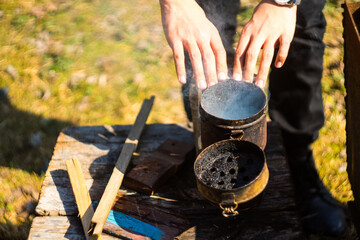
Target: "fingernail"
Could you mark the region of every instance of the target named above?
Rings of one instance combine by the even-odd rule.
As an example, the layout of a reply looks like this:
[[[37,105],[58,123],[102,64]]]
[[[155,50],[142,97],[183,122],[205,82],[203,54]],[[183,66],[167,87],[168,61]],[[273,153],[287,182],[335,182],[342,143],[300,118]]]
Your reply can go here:
[[[186,77],[182,75],[182,76],[179,77],[179,82],[183,84],[187,83],[186,82]]]
[[[218,79],[222,81],[224,81],[226,78],[226,74],[224,72],[220,72],[218,76]]]
[[[242,79],[240,74],[239,73],[235,73],[237,74],[234,74],[234,80],[238,81],[242,81],[240,80]]]
[[[279,61],[275,63],[277,64],[275,65],[277,68],[281,68],[282,66],[282,62]]]
[[[198,86],[198,88],[202,89],[206,89],[207,86],[204,80],[200,80],[202,81],[199,81]]]
[[[264,81],[263,80],[259,80],[257,83],[258,86],[263,89],[265,86]]]
[[[209,85],[212,86],[216,84],[215,82],[210,82]]]

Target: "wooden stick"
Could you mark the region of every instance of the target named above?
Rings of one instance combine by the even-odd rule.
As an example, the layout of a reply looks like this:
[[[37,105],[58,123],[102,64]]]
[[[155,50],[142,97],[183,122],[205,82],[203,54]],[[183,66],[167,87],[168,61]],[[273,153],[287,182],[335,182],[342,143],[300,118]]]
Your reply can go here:
[[[151,99],[145,99],[143,103],[140,111],[133,126],[132,127],[123,147],[121,151],[120,155],[117,161],[112,174],[95,212],[91,222],[95,225],[93,233],[91,239],[100,239],[97,237],[101,236],[106,220],[109,214],[115,200],[118,191],[121,185],[128,165],[131,159],[133,153],[136,149],[142,131],[145,126],[146,122],[154,101],[154,96],[152,96]]]
[[[80,162],[75,158],[66,160],[66,164],[71,184],[75,198],[79,213],[83,228],[86,240],[90,239],[89,238],[88,232],[91,222],[91,220],[94,214],[94,211],[91,200],[85,181],[83,173],[81,169]]]

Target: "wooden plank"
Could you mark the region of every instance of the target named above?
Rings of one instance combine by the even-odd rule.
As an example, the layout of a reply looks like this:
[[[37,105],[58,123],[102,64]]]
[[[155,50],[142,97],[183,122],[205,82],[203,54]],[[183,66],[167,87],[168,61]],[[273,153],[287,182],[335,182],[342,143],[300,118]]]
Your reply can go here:
[[[270,122],[268,129],[268,144],[265,151],[266,153],[270,175],[270,179],[266,191],[272,193],[264,197],[265,204],[260,207],[268,209],[274,206],[268,203],[274,202],[279,210],[288,206],[294,206],[294,202],[289,194],[293,194],[290,177],[281,142],[278,141],[280,134]],[[36,209],[37,214],[42,215],[77,215],[77,209],[64,162],[59,159],[56,161],[51,161],[42,188],[39,203]],[[88,187],[92,201],[98,201],[105,187],[111,173],[111,168],[115,158],[108,151],[108,155],[101,156],[101,164],[95,164],[99,160],[94,157],[93,163],[80,160],[86,181],[87,189]],[[169,180],[167,185],[160,189],[162,191],[154,195],[166,198],[175,198],[181,201],[186,200],[190,195],[192,200],[202,199],[197,191],[194,179],[192,175],[192,164],[190,161],[182,170]],[[188,129],[180,127],[176,125],[164,125],[162,131],[156,126],[158,137],[154,137],[154,141],[157,142],[157,146],[167,138],[172,136],[167,133],[176,132],[182,137],[182,140],[192,142],[192,136]],[[154,198],[148,197],[151,202],[164,205],[175,209],[178,205],[164,201],[158,201]],[[134,194],[134,191],[124,188],[119,193],[127,195]],[[82,151],[86,152],[92,144],[85,144]],[[146,130],[152,131],[151,128],[155,125],[149,125]],[[139,153],[142,154],[141,145],[139,145],[140,150]],[[171,193],[171,188],[177,189]],[[69,154],[62,157],[69,158]]]
[[[173,212],[181,212],[189,219],[191,227],[181,235],[181,239],[233,239],[241,235],[243,239],[298,239],[301,234],[300,224],[297,218],[293,189],[279,130],[271,121],[268,125],[268,143],[265,151],[270,174],[269,182],[260,205],[248,211],[241,212],[238,218],[230,221],[223,218],[219,208],[211,204],[202,197],[197,190],[193,172],[193,161],[187,161],[179,172],[173,176],[162,186],[158,190],[156,194],[149,196],[142,195],[123,187],[119,190],[118,195],[125,195],[137,202],[156,208],[161,208]],[[37,213],[42,214],[67,214],[76,217],[77,211],[73,194],[70,187],[66,170],[56,170],[60,167],[63,169],[64,159],[58,158],[50,163],[51,169],[47,174],[41,192]],[[122,142],[114,143],[110,142],[98,144],[98,142],[92,143],[81,142],[84,144],[77,146],[86,148],[81,150],[85,154],[87,148],[92,150],[94,145],[99,145],[104,152],[99,151],[92,159],[96,164],[86,162],[85,156],[80,160],[92,201],[98,201],[111,173],[105,166],[109,166],[115,162],[109,155],[116,145],[121,146]],[[143,139],[146,143],[150,135],[155,143],[148,145],[139,145],[139,155],[153,151],[166,139],[175,136],[181,136],[176,140],[183,140],[192,143],[192,134],[188,128],[184,128],[177,125],[148,125],[144,132]],[[71,142],[56,143],[59,145],[58,154],[62,151],[60,146],[64,146],[70,153],[71,143],[78,144],[70,138]],[[85,139],[86,132],[81,131],[82,127],[76,127],[78,139]],[[44,223],[43,227],[51,232],[50,226]],[[107,131],[102,128],[97,128],[102,131]],[[98,164],[96,159],[100,159]]]
[[[68,127],[62,130],[58,138],[57,143],[70,142],[81,142],[90,144],[99,143],[124,143],[127,135],[129,135],[130,130],[132,126],[130,125],[112,125],[112,133],[109,133],[104,126],[90,126],[92,127],[84,126],[76,126]],[[183,131],[179,131],[179,128],[187,129],[190,131],[192,130],[184,124],[150,124],[151,128],[147,127],[144,129],[142,134],[143,138],[139,142],[139,148],[142,142],[148,143],[153,141],[153,139],[159,139],[164,134],[169,138],[174,135],[176,139],[182,139],[187,133]],[[100,135],[104,135],[109,136],[108,140],[104,140]],[[111,138],[108,134],[114,134],[115,133],[117,138]],[[159,145],[154,148],[155,150]],[[123,134],[124,136],[119,135]]]
[[[85,240],[84,233],[83,235],[81,222],[79,218],[75,216],[38,216],[33,219],[30,231],[28,236],[28,240],[73,240]],[[103,240],[114,240],[119,238],[114,237],[105,233],[101,236]]]
[[[359,129],[360,116],[359,112],[360,106],[360,77],[360,37],[358,28],[360,25],[360,2],[349,3],[345,1],[344,8],[344,18],[343,22],[344,30],[344,62],[345,84],[347,94],[345,99],[346,105],[346,117],[347,161],[347,170],[356,205],[360,207],[360,140],[359,142],[360,134],[360,127]],[[353,224],[358,224],[359,222],[355,220]],[[360,229],[360,224],[355,228]],[[360,216],[360,211],[357,212]]]
[[[357,233],[360,233],[360,211],[359,207],[355,201],[349,201],[347,204],[348,210],[349,208],[350,215],[352,219],[352,223],[353,223]]]
[[[265,240],[275,239],[273,240],[282,239],[290,240],[299,239],[306,239],[298,225],[298,221],[296,218],[292,217],[293,213],[284,211],[280,212],[254,212],[251,214],[244,214],[240,212],[239,216],[233,219],[216,218],[212,218],[212,215],[202,216],[205,221],[201,224],[196,225],[186,231],[176,238],[180,240],[197,240],[220,239],[238,239]],[[288,221],[283,221],[285,217]]]
[[[71,158],[75,155],[79,159],[87,186],[89,190],[92,201],[98,201],[104,190],[108,181],[113,167],[120,153],[123,143],[113,143],[103,144],[84,142],[80,141],[86,139],[87,132],[85,130],[93,129],[88,127],[71,127],[76,134],[68,133],[71,131],[66,131],[71,137],[70,142],[64,141],[56,143],[54,154],[47,170],[43,184],[41,189],[39,202],[36,208],[36,213],[43,216],[48,215],[54,216],[59,215],[77,215],[77,210],[75,200],[70,185],[68,174],[66,170],[65,160]],[[150,124],[144,129],[143,138],[139,143],[137,153],[132,161],[135,165],[143,159],[148,156],[166,139],[176,137],[177,140],[187,142],[193,145],[193,138],[191,130],[184,125],[174,124]],[[118,134],[124,129],[124,126],[112,126]],[[95,127],[101,133],[105,133],[106,129],[100,126]],[[125,126],[124,134],[128,134],[131,126]],[[96,136],[96,131],[91,130],[92,134]],[[79,141],[74,141],[78,137]],[[130,191],[129,194],[135,193]]]
[[[168,180],[170,176],[174,175],[185,161],[186,159],[195,157],[195,146],[186,142],[182,142],[172,139],[168,139],[158,147],[153,154],[148,157],[138,164],[125,175],[124,186],[139,192],[149,195]]]
[[[187,240],[232,239],[250,239],[254,240],[271,239],[305,239],[298,227],[298,223],[296,219],[292,218],[293,212],[282,211],[278,212],[250,213],[245,215],[241,213],[236,219],[213,218],[212,214],[203,215],[203,224],[195,225],[191,223],[191,227],[187,229],[174,239]],[[34,218],[30,231],[28,240],[50,239],[62,239],[81,240],[85,239],[82,233],[81,221],[75,216],[39,216]],[[105,240],[112,239],[119,239],[118,237],[112,236],[104,232],[101,237]],[[266,218],[266,222],[260,220]]]
[[[100,126],[71,126],[66,128],[61,131],[57,140],[57,143],[68,142],[81,142],[91,144],[101,143],[105,144],[112,143],[124,143],[126,139],[129,134],[132,125],[104,125]],[[179,126],[180,127],[186,129],[191,129],[185,124],[150,124],[153,126],[150,128],[144,128],[142,135],[144,138],[140,139],[139,143],[139,147],[142,142],[151,143],[153,139],[158,139],[161,134],[167,134],[164,130],[166,129],[170,131],[168,136],[176,136],[176,139],[182,139],[184,132],[177,132]]]
[[[112,234],[121,238],[132,239],[154,239],[158,240],[173,239],[180,234],[189,228],[190,228],[190,223],[185,215],[176,211],[146,203],[133,196],[118,196],[117,200],[110,214],[104,227],[104,231]]]
[[[76,201],[77,206],[84,231],[84,235],[87,240],[89,239],[88,233],[93,215],[94,215],[94,211],[91,200],[85,181],[79,161],[75,158],[66,160],[66,164],[71,184],[72,188]]]
[[[91,239],[99,239],[103,229],[104,225],[109,214],[116,197],[116,195],[121,185],[126,171],[134,151],[136,150],[140,136],[144,128],[149,114],[153,105],[154,100],[154,96],[152,96],[151,99],[146,99],[143,103],[139,113],[132,128],[131,129],[127,139],[126,140],[119,157],[116,163],[108,183],[98,205],[91,222],[95,224]]]

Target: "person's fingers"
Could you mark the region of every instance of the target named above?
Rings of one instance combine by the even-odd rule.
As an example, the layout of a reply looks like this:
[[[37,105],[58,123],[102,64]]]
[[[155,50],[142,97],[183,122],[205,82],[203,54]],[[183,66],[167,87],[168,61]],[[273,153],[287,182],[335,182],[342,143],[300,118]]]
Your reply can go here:
[[[216,66],[217,76],[220,81],[223,81],[227,79],[227,67],[226,52],[221,40],[220,36],[218,32],[219,31],[213,31],[213,33],[211,37],[211,42],[210,42],[212,50],[215,56]]]
[[[185,63],[184,50],[183,46],[181,42],[180,42],[173,44],[172,50],[173,48],[173,54],[176,70],[179,82],[182,84],[185,84],[186,82],[186,72]]]
[[[250,39],[251,42],[249,46],[246,51],[245,57],[245,61],[243,75],[243,80],[247,81],[248,82],[253,82],[257,59],[261,48],[263,44],[263,41],[260,40]]]
[[[198,46],[195,41],[190,42],[192,43],[186,43],[188,53],[189,53],[190,60],[192,64],[194,75],[197,85],[198,88],[201,89],[206,89],[207,85],[204,74],[201,53]]]
[[[259,69],[257,76],[255,80],[255,84],[261,88],[264,88],[269,71],[269,70],[274,53],[274,45],[268,42],[264,44],[262,53],[261,58]]]
[[[217,82],[216,68],[215,57],[213,52],[211,48],[209,43],[200,43],[199,46],[202,56],[203,65],[206,79],[207,83],[208,88],[209,87],[216,84]]]
[[[281,35],[279,41],[279,48],[275,62],[275,67],[277,68],[281,68],[283,65],[287,57],[290,46],[290,44],[292,40],[292,38],[285,35]]]
[[[233,73],[233,79],[238,81],[242,80],[242,72],[244,65],[245,53],[247,48],[249,44],[250,36],[252,36],[246,32],[250,31],[246,29],[248,29],[247,26],[245,26],[240,36],[240,37],[236,51],[235,55]]]

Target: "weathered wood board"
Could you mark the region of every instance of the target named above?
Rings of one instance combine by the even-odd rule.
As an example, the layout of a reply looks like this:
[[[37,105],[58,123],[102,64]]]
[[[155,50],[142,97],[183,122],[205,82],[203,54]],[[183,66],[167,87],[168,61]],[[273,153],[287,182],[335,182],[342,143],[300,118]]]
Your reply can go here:
[[[40,215],[77,215],[77,209],[66,169],[65,160],[75,157],[80,161],[86,182],[92,201],[99,201],[107,183],[127,135],[130,130],[131,126],[128,126],[115,126],[106,128],[102,126],[86,127],[70,127],[61,132],[58,138],[53,155],[46,173],[40,195],[39,203],[36,209],[36,213]],[[167,125],[155,124],[146,127],[140,140],[137,153],[132,160],[132,164],[137,164],[152,153],[161,143],[167,139],[171,138],[192,143],[192,134],[190,130],[174,124]],[[133,194],[135,191],[129,191],[128,194]]]
[[[128,188],[144,194],[149,195],[156,191],[158,187],[162,185],[174,174],[178,171],[186,160],[190,158],[194,159],[195,153],[195,149],[194,144],[190,144],[186,142],[181,142],[173,139],[169,139],[160,145],[152,155],[146,158],[135,167],[133,168],[126,174],[123,185]]]
[[[360,134],[360,130],[359,126],[360,120],[360,116],[359,112],[360,106],[360,67],[360,34],[359,36],[360,28],[360,3],[358,2],[351,3],[345,2],[344,6],[344,18],[343,22],[344,30],[344,60],[345,68],[344,66],[346,94],[346,127],[347,149],[347,158],[348,164],[347,170],[353,193],[355,199],[355,203],[352,209],[357,209],[358,215],[360,215],[360,140],[359,142]],[[357,228],[360,229],[360,226],[356,220],[354,222]]]
[[[172,239],[181,234],[192,226],[191,225],[186,215],[170,209],[145,202],[135,196],[118,196],[117,200],[110,213],[105,224],[104,231],[113,235],[116,236],[139,240],[156,239],[158,240],[163,239]]]
[[[270,174],[270,178],[263,199],[258,207],[242,212],[234,219],[225,219],[221,214],[221,210],[204,199],[197,190],[192,168],[193,162],[189,161],[185,163],[181,170],[169,179],[154,195],[148,196],[140,194],[122,187],[118,193],[136,201],[152,206],[184,214],[189,220],[189,228],[180,235],[178,239],[240,239],[269,239],[300,239],[302,235],[299,221],[297,217],[294,196],[289,172],[282,146],[282,140],[278,128],[271,121],[268,125],[268,142],[265,150]],[[39,203],[36,209],[38,215],[35,219],[29,234],[29,239],[44,239],[41,234],[53,234],[58,239],[84,239],[80,221],[77,217],[78,212],[66,170],[65,159],[77,157],[81,163],[92,201],[98,201],[105,187],[123,143],[131,126],[116,126],[108,127],[98,126],[96,127],[73,127],[65,129],[59,136],[41,191]],[[151,154],[161,143],[170,138],[191,143],[193,139],[192,132],[188,129],[175,124],[166,125],[162,124],[154,124],[146,127],[140,141],[137,153],[132,161],[135,165]],[[112,237],[105,234],[104,240]],[[53,227],[55,223],[57,227]]]
[[[56,240],[61,239],[81,240],[85,240],[84,235],[80,232],[82,232],[82,228],[80,220],[77,216],[44,216],[40,217],[35,217],[33,221],[28,239]],[[115,238],[105,233],[101,236],[103,240],[112,240]]]

